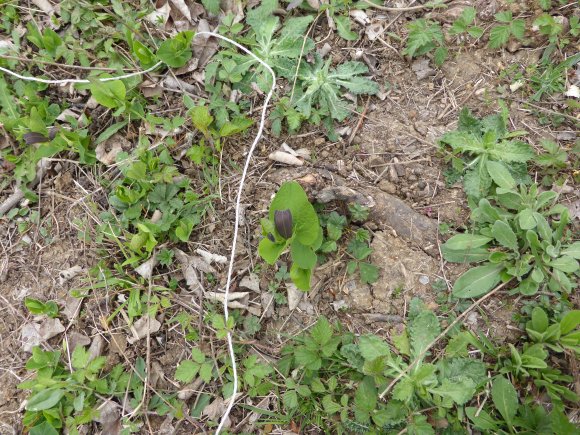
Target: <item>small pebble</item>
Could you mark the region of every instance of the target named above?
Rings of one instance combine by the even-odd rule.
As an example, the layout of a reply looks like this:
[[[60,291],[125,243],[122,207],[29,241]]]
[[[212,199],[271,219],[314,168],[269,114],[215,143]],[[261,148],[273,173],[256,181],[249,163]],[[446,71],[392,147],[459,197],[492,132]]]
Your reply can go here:
[[[386,180],[382,180],[379,184],[379,189],[387,193],[391,194],[395,194],[397,190],[395,185],[390,182]]]

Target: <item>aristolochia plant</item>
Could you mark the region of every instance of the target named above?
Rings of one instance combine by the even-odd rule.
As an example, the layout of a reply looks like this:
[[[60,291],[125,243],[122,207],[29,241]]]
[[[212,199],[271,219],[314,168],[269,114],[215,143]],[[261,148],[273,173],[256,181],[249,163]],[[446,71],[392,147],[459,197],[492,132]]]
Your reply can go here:
[[[291,181],[283,184],[275,196],[270,206],[268,219],[262,219],[261,224],[264,237],[260,242],[258,251],[260,256],[269,264],[274,264],[283,253],[289,248],[292,261],[292,265],[290,269],[290,276],[295,285],[302,290],[309,290],[312,271],[316,265],[317,259],[316,251],[322,243],[323,235],[317,214],[302,187],[297,182]]]

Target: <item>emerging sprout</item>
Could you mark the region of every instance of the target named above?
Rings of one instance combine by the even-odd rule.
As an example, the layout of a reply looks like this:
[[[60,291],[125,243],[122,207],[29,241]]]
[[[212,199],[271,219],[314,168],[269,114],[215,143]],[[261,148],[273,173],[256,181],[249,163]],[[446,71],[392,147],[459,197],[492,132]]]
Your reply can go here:
[[[293,223],[291,210],[287,209],[285,210],[276,210],[274,213],[274,219],[275,227],[278,232],[283,238],[287,239],[292,236],[293,229],[292,225]]]

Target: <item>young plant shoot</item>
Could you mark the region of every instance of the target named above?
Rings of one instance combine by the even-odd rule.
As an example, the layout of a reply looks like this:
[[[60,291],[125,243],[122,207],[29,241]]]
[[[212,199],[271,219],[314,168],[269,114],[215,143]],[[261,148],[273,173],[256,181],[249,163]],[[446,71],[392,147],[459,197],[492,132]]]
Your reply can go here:
[[[316,251],[322,243],[323,235],[317,214],[302,187],[297,182],[291,181],[283,184],[272,201],[270,206],[268,219],[262,219],[261,224],[264,237],[259,244],[259,254],[268,264],[273,265],[284,252],[289,248],[292,261],[292,265],[290,269],[290,276],[297,288],[306,291],[310,289],[312,271],[316,265],[317,259]]]

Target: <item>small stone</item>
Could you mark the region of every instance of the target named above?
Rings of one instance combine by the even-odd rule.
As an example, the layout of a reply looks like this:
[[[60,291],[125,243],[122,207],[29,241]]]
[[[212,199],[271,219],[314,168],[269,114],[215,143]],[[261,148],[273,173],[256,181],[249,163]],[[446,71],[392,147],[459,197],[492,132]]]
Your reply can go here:
[[[397,190],[395,185],[390,182],[386,180],[382,180],[379,184],[379,189],[387,193],[391,194],[395,194]]]
[[[421,181],[418,182],[417,186],[420,190],[424,190],[427,185],[426,182],[421,180]]]
[[[411,174],[407,177],[409,181],[414,182],[418,180],[418,177],[416,175],[412,174]]]
[[[520,41],[513,39],[508,42],[507,47],[508,52],[513,53],[514,53],[520,49],[522,44],[521,43]]]

